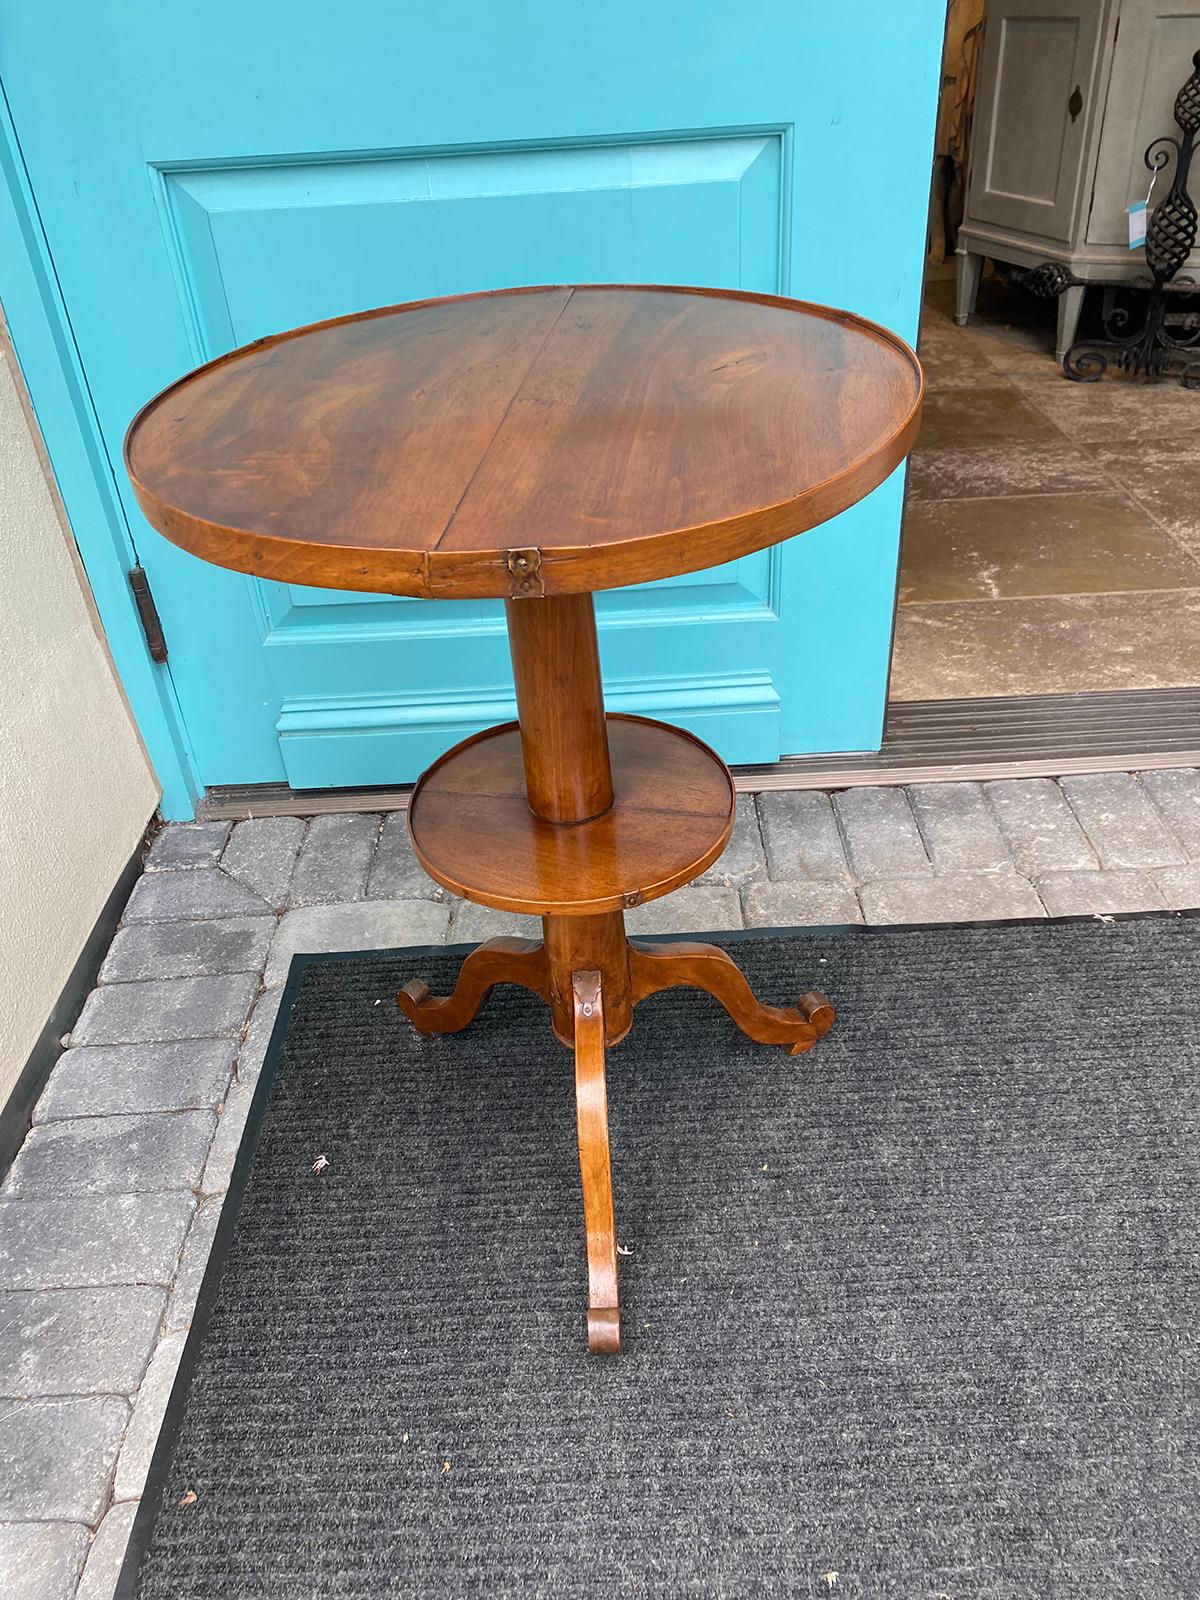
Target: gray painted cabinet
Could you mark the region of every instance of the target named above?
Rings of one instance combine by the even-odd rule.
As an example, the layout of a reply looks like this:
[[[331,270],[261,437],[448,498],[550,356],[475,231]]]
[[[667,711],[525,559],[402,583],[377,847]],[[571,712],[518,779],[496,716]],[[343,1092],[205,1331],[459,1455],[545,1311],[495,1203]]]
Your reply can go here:
[[[1200,44],[1200,0],[989,0],[972,135],[966,208],[957,246],[957,321],[964,324],[974,308],[983,259],[990,257],[1023,266],[1058,261],[1087,282],[1112,281],[1145,274],[1144,256],[1128,247],[1127,205],[1146,196],[1151,176],[1142,164],[1145,147],[1162,134],[1177,133],[1170,109]],[[1057,343],[1060,359],[1073,339],[1085,289],[1071,288],[1060,297]],[[1165,195],[1174,172],[1170,165],[1157,175],[1154,198]],[[1183,270],[1200,273],[1200,251]]]

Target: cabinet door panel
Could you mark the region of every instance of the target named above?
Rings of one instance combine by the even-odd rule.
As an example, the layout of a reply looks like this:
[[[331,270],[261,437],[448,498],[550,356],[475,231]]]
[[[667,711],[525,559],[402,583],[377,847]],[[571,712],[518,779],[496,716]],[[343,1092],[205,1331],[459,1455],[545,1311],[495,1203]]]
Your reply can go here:
[[[1081,187],[1085,134],[1093,108],[1103,19],[1107,8],[1097,0],[1001,0],[988,8],[979,96],[976,113],[969,216],[973,219],[1069,242]]]
[[[1200,0],[1124,0],[1114,54],[1087,235],[1089,244],[1125,245],[1128,238],[1126,208],[1132,201],[1144,199],[1151,179],[1142,159],[1147,146],[1160,135],[1179,135],[1171,112],[1178,90],[1191,71],[1192,54],[1200,44]],[[1156,180],[1152,202],[1166,194],[1174,173],[1174,157]]]

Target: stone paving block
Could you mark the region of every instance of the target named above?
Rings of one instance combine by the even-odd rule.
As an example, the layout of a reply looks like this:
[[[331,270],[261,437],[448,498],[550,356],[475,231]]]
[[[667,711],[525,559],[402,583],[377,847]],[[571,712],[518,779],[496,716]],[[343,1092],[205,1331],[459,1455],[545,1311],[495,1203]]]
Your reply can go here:
[[[134,1402],[133,1412],[118,1458],[113,1489],[114,1498],[119,1501],[141,1496],[186,1337],[184,1332],[176,1332],[164,1336],[159,1343]]]
[[[1158,868],[1151,875],[1170,909],[1184,910],[1200,908],[1200,864],[1190,864],[1185,866]]]
[[[1013,860],[980,785],[969,782],[914,784],[908,792],[927,853],[937,873],[965,871],[1013,872]]]
[[[112,1472],[129,1415],[129,1404],[117,1396],[16,1400],[0,1411],[0,1521],[70,1521],[92,1524],[98,1521],[107,1499]]]
[[[0,1395],[130,1394],[139,1386],[157,1338],[165,1303],[164,1289],[145,1285],[0,1292]]]
[[[345,904],[304,906],[287,911],[279,922],[263,982],[269,988],[285,983],[292,954],[399,948],[444,943],[451,916],[449,905],[413,900],[394,901],[356,901]]]
[[[863,922],[855,892],[845,884],[812,880],[788,883],[755,883],[742,891],[745,922],[748,927],[781,927],[839,926]]]
[[[1098,858],[1056,782],[1049,778],[990,781],[982,786],[1019,873],[1034,880],[1049,872],[1093,869],[1098,866]]]
[[[46,1199],[88,1194],[128,1194],[151,1191],[194,1188],[198,1183],[216,1127],[215,1113],[207,1109],[57,1120],[33,1126],[11,1168],[2,1191],[5,1200]]]
[[[1164,909],[1166,905],[1164,895],[1148,873],[1131,870],[1055,872],[1038,880],[1038,890],[1049,914],[1054,917]]]
[[[1191,861],[1200,862],[1200,771],[1194,768],[1146,770],[1139,775],[1140,782],[1158,812]]]
[[[229,836],[231,824],[227,821],[171,823],[157,835],[147,856],[145,865],[148,870],[191,868],[216,865]]]
[[[122,1501],[112,1506],[102,1521],[87,1555],[83,1575],[75,1600],[112,1600],[121,1569],[138,1505],[137,1501]]]
[[[933,872],[906,794],[900,787],[864,787],[842,791],[834,795],[833,803],[841,828],[851,869],[859,883],[888,878],[909,878]]]
[[[682,935],[738,928],[743,926],[739,897],[736,890],[722,886],[692,886],[684,887],[668,895],[637,907],[625,913],[627,931],[632,936],[675,932]]]
[[[408,832],[406,811],[393,811],[385,817],[368,879],[367,894],[370,899],[423,899],[437,901],[446,898],[444,891],[428,875],[416,859]]]
[[[92,991],[70,1036],[71,1045],[146,1043],[205,1038],[235,1038],[240,1035],[260,985],[257,974],[232,974],[103,985]]]
[[[288,886],[304,833],[304,820],[294,817],[263,817],[237,822],[221,859],[223,870],[259,897],[270,907],[278,909],[286,903]]]
[[[872,924],[923,923],[1045,917],[1045,911],[1031,882],[1014,874],[986,873],[955,873],[932,877],[882,880],[860,886],[859,895],[865,920]]]
[[[1079,774],[1061,779],[1059,784],[1099,857],[1101,865],[1107,870],[1180,864],[1186,860],[1182,847],[1169,831],[1142,788],[1129,772]]]
[[[235,1082],[253,1082],[259,1074],[268,1047],[283,994],[282,985],[261,993],[255,1006],[244,1041],[238,1051],[234,1075]]]
[[[135,885],[122,917],[124,923],[150,921],[189,920],[266,914],[272,909],[261,898],[218,867],[197,867],[190,870],[145,873]]]
[[[104,983],[262,971],[275,927],[273,916],[210,919],[206,920],[135,923],[122,927],[116,934],[99,974],[99,982]]]
[[[756,797],[770,878],[783,881],[810,879],[850,883],[851,875],[830,797],[818,790],[763,792]]]
[[[179,1268],[171,1290],[164,1323],[164,1332],[186,1331],[192,1320],[199,1291],[211,1252],[214,1235],[223,1209],[224,1194],[216,1194],[202,1200],[195,1213],[183,1247]]]
[[[208,978],[220,973],[261,973],[275,928],[275,917],[220,917],[208,922],[135,922],[118,930],[99,972],[101,984],[127,984],[143,978]]]
[[[481,942],[495,937],[506,936],[540,940],[542,936],[542,925],[539,917],[506,912],[465,900],[450,901],[452,913],[446,940],[449,944]]]
[[[381,818],[375,814],[316,815],[310,822],[292,875],[289,892],[289,903],[294,906],[333,904],[362,899],[365,895],[368,875],[381,825]]]
[[[14,1289],[122,1284],[168,1284],[174,1275],[180,1251],[196,1202],[191,1192],[162,1192],[40,1201],[0,1201],[0,1284]]]
[[[88,1529],[79,1523],[57,1522],[28,1522],[24,1523],[0,1523],[0,1594],[7,1600],[71,1600],[76,1594],[76,1582],[88,1548]]]
[[[715,863],[694,881],[698,886],[717,885],[739,888],[767,876],[767,861],[754,796],[743,792],[737,796],[733,831],[725,850]]]
[[[70,1049],[59,1058],[33,1114],[34,1124],[80,1116],[102,1116],[213,1107],[222,1101],[232,1072],[235,1046],[232,1040],[186,1040],[132,1045],[81,1046]]]
[[[133,1519],[138,1513],[138,1501],[121,1501],[108,1510],[92,1541],[75,1600],[113,1600],[133,1524]]]
[[[199,1187],[203,1196],[223,1194],[228,1188],[233,1168],[241,1143],[256,1086],[256,1080],[234,1082],[218,1118],[217,1130]]]

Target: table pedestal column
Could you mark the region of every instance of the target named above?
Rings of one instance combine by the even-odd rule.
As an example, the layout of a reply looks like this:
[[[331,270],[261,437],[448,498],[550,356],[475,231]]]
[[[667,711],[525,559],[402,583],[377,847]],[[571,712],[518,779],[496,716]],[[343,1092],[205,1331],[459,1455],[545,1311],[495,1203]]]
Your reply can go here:
[[[622,911],[584,915],[545,915],[543,929],[549,998],[556,1035],[575,1049],[578,1140],[589,1274],[588,1341],[592,1352],[616,1353],[620,1347],[617,1253],[609,1144],[605,1067],[605,1045],[626,1035],[632,1022],[630,958]],[[593,602],[589,593],[548,598],[507,600],[506,611],[518,711],[527,801],[534,814],[558,826],[573,827],[604,815],[615,803]]]
[[[535,815],[561,826],[574,826],[605,814],[615,802],[592,595],[580,594],[552,598],[508,600],[506,606],[528,805]],[[621,911],[586,915],[544,915],[543,926],[554,1028],[562,1042],[573,1045],[575,1033],[572,979],[575,972],[597,971],[602,979],[606,1042],[614,1043],[628,1032],[632,1019],[629,951]]]

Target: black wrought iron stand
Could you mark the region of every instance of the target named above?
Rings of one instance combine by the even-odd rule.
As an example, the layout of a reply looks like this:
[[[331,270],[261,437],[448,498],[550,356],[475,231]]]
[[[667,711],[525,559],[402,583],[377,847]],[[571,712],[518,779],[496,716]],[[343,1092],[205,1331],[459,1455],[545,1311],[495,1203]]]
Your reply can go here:
[[[1178,366],[1180,381],[1187,388],[1200,388],[1200,315],[1188,318],[1182,333],[1168,329],[1169,299],[1186,289],[1200,293],[1200,285],[1177,276],[1195,246],[1197,235],[1197,208],[1188,191],[1189,170],[1200,122],[1200,53],[1193,55],[1193,72],[1180,89],[1172,112],[1182,137],[1165,136],[1153,141],[1144,154],[1146,169],[1155,174],[1169,164],[1172,149],[1176,155],[1176,167],[1169,192],[1150,215],[1145,246],[1146,259],[1151,275],[1144,319],[1134,332],[1126,332],[1132,315],[1130,307],[1117,301],[1111,287],[1106,293],[1102,312],[1104,337],[1075,341],[1062,359],[1064,374],[1075,381],[1097,381],[1111,364],[1134,374],[1159,378]],[[1020,276],[1020,281],[1037,293],[1053,297],[1083,282],[1058,263],[1048,263]],[[1121,287],[1146,288],[1146,280]]]

